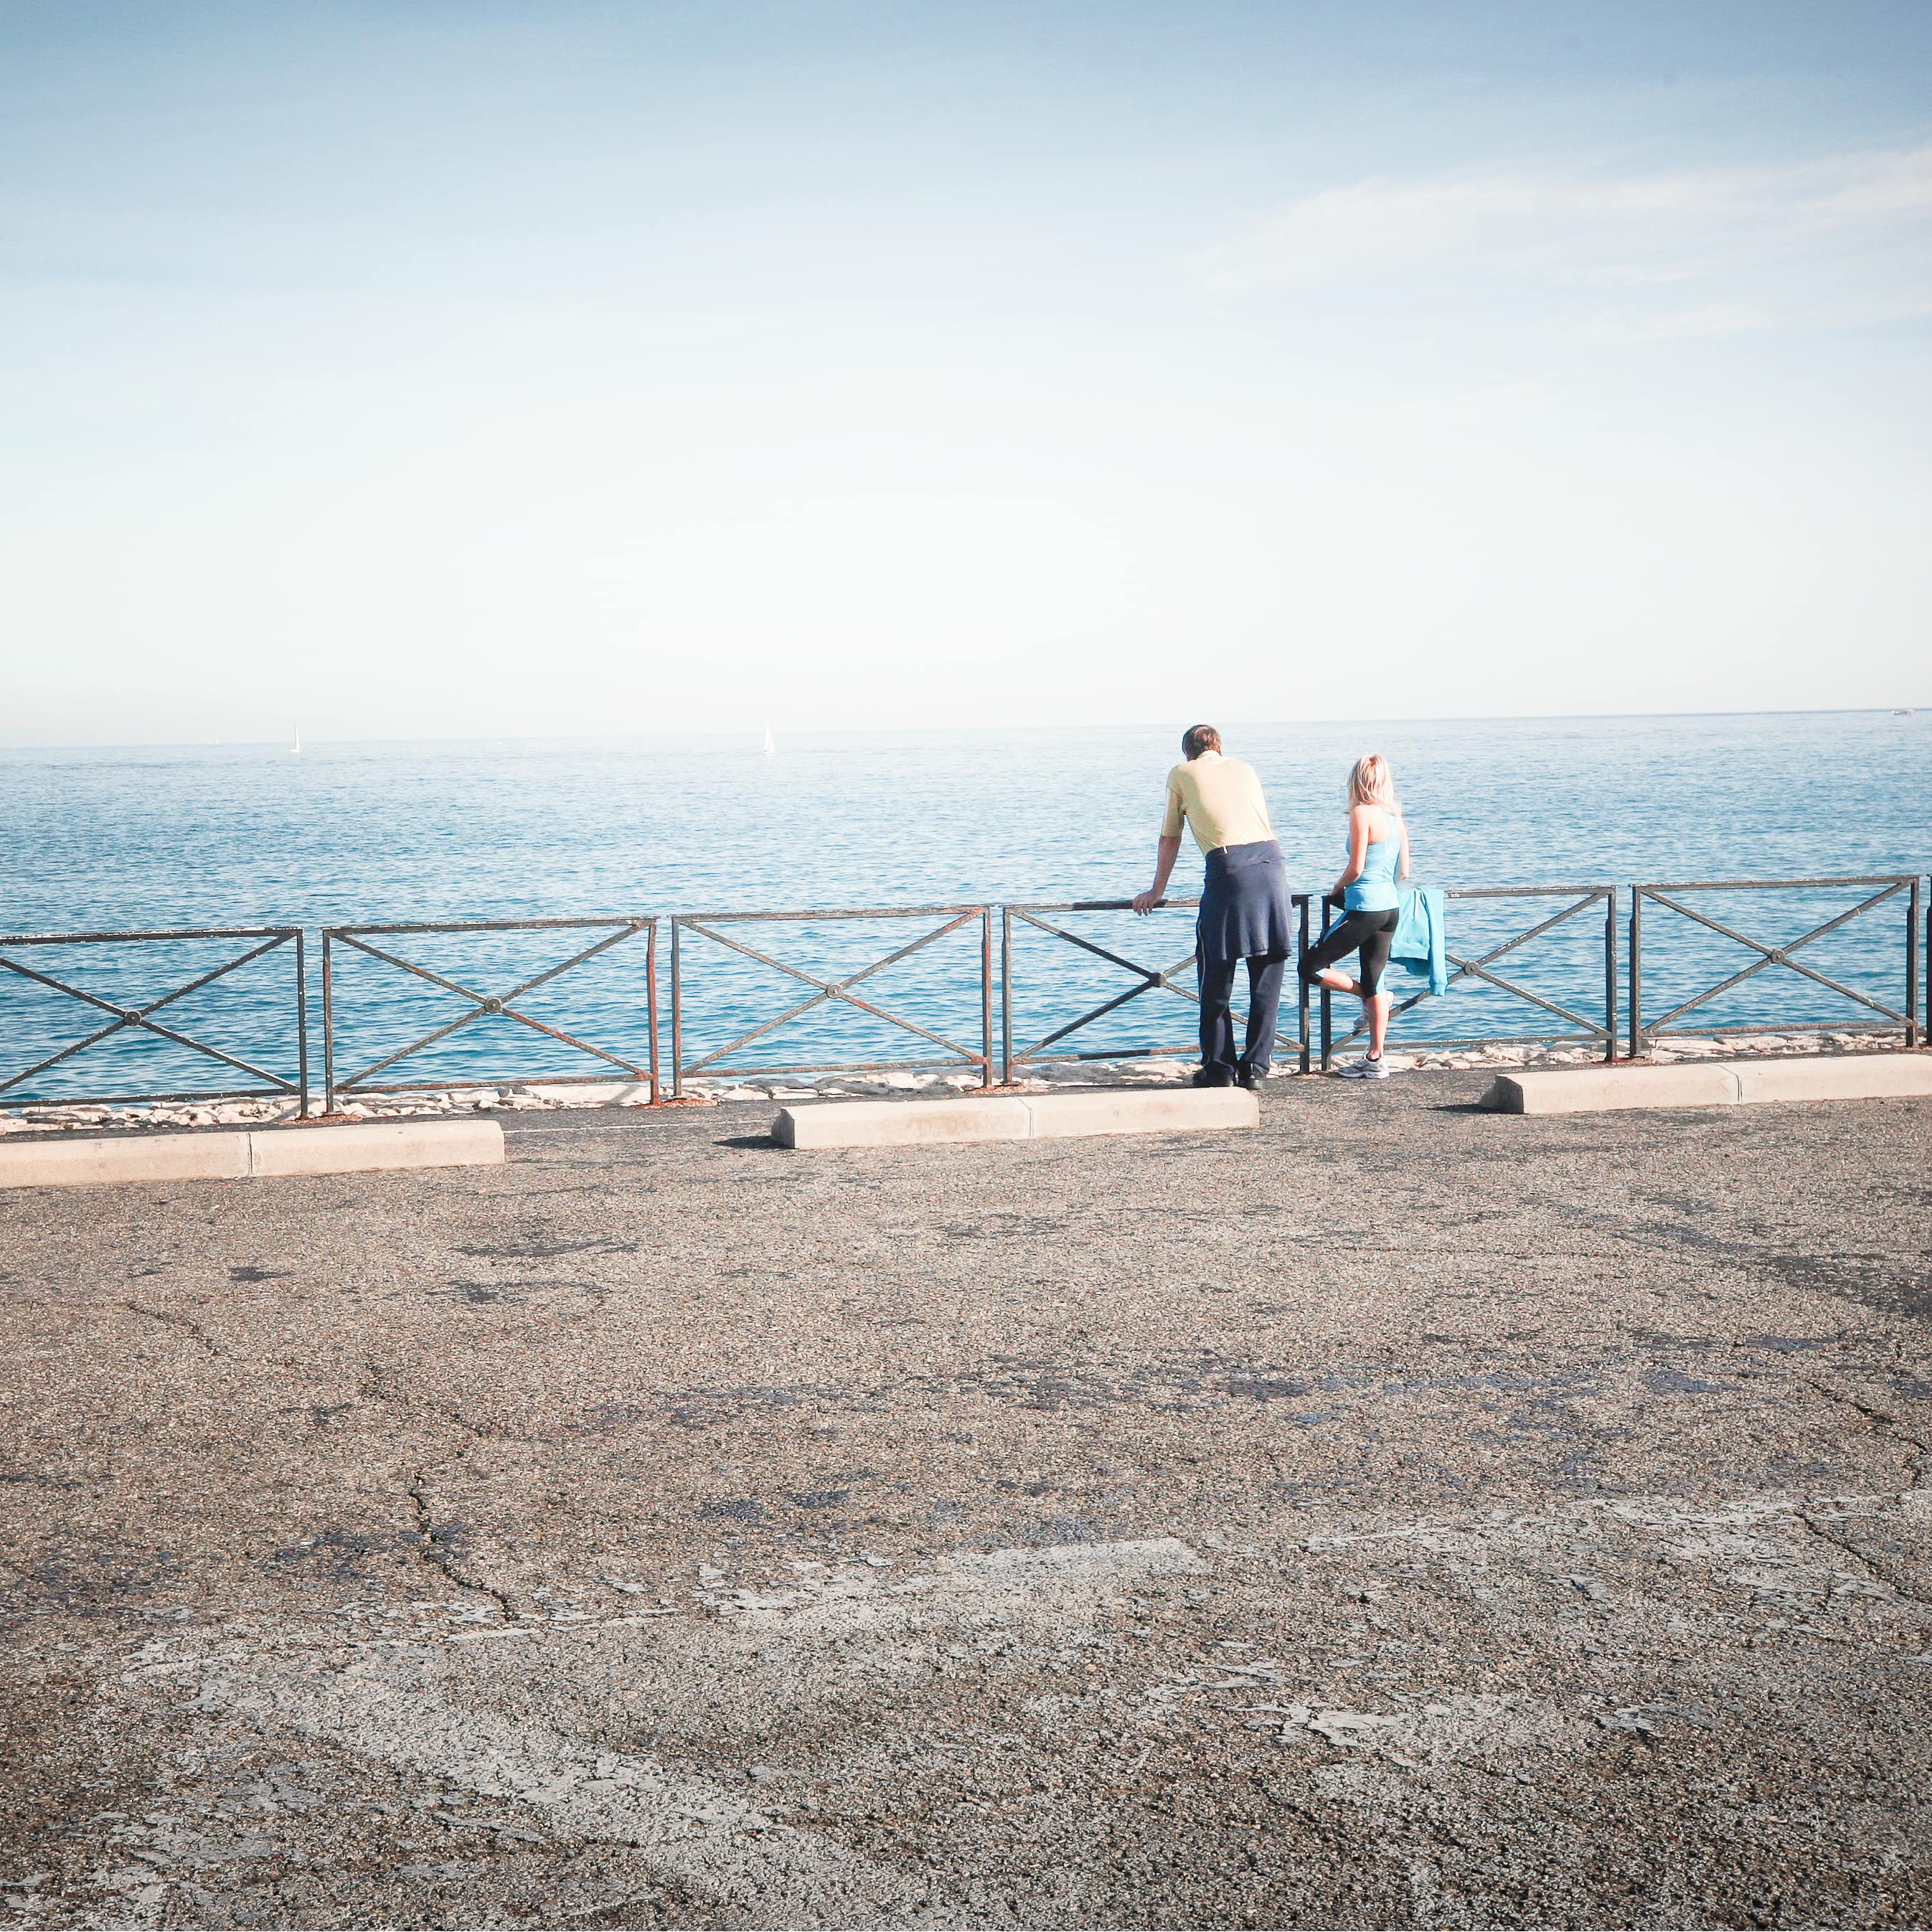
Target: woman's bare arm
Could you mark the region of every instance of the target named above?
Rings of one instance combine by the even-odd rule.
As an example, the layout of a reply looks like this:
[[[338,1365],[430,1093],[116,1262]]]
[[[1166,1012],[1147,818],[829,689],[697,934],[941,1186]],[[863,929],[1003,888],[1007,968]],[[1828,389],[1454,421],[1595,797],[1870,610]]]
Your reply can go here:
[[[1401,833],[1401,849],[1399,878],[1406,881],[1411,875],[1411,856],[1409,834],[1405,814],[1400,821]]]

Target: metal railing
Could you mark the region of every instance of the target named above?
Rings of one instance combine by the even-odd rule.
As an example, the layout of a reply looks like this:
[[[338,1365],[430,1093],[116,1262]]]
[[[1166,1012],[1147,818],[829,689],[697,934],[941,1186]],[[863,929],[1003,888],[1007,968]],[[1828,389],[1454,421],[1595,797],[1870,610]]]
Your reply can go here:
[[[1043,916],[1132,911],[1132,899],[1111,899],[1002,906],[1000,961],[1003,1079],[1010,1083],[1017,1069],[1042,1060],[1115,1060],[1161,1057],[1198,1051],[1198,1038],[1180,1045],[1082,1048],[1051,1052],[1048,1050],[1150,992],[1166,992],[1199,1006],[1198,991],[1174,979],[1197,964],[1198,950],[1191,945],[1186,956],[1165,968],[1149,967],[1060,926]],[[1133,976],[1137,982],[1028,1045],[1015,1047],[1015,922],[1093,956]],[[1310,1055],[1310,998],[1305,983],[1300,991],[1297,1043],[1300,1072],[1309,1071]],[[1304,892],[1292,895],[1300,922],[1300,951],[1306,951],[1312,895]],[[1198,909],[1198,898],[1163,898],[1156,911]],[[1234,1024],[1245,1024],[1246,1012],[1237,1004],[1231,1007]]]
[[[975,904],[874,909],[824,909],[790,912],[738,912],[677,914],[671,920],[673,1093],[682,1099],[686,1077],[701,1073],[738,1078],[833,1070],[879,1071],[958,1067],[978,1070],[982,1086],[993,1084],[992,992],[992,907]],[[683,938],[688,932],[812,988],[809,996],[778,1016],[751,1028],[688,1064],[683,1056],[688,994]],[[856,994],[852,988],[976,920],[980,926],[979,982],[982,1046],[977,1052],[922,1023]],[[728,1058],[820,1006],[844,1005],[944,1048],[949,1058],[841,1060],[752,1067],[727,1064]],[[717,928],[733,924],[940,919],[936,928],[838,980],[828,979],[766,952]]]
[[[260,1084],[244,1088],[58,1096],[45,1104],[112,1105],[148,1101],[210,1101],[286,1095],[295,1096],[302,1114],[308,1112],[305,941],[298,927],[266,927],[20,935],[0,938],[0,968],[111,1016],[106,1024],[16,1072],[0,1072],[0,1097],[123,1033],[146,1033],[183,1050],[248,1074]],[[294,1081],[154,1018],[154,1014],[284,946],[292,946],[294,970],[293,1004],[298,1072]],[[123,1005],[9,956],[8,949],[146,944],[217,940],[259,941],[238,955],[139,1005]]]
[[[1198,1008],[1192,947],[1170,964],[1149,964],[1064,924],[1068,916],[1127,912],[1130,900],[679,914],[671,917],[673,1094],[703,1075],[739,1078],[816,1072],[963,1068],[986,1086],[1048,1058],[1108,1061],[1193,1052],[1196,1041],[1152,1044],[1166,1029],[1152,1026],[1124,1045],[1097,1046],[1093,1029],[1154,994],[1169,994]],[[1921,875],[1448,889],[1451,904],[1562,898],[1568,903],[1490,943],[1448,952],[1451,986],[1489,988],[1546,1014],[1567,1029],[1430,1035],[1427,1046],[1574,1040],[1600,1048],[1605,1059],[1644,1057],[1654,1042],[1695,1034],[1899,1033],[1908,1048],[1926,1041],[1924,962],[1932,956],[1932,908]],[[327,1106],[352,1094],[428,1090],[512,1080],[589,1084],[619,1075],[648,1084],[653,1103],[664,1097],[660,1077],[657,916],[608,916],[333,926],[322,931],[322,1094]],[[297,926],[276,926],[15,935],[0,940],[0,986],[25,982],[100,1013],[105,1024],[47,1052],[59,1029],[41,1012],[25,1028],[0,1025],[0,1049],[25,1036],[28,1065],[0,1064],[0,1104],[104,1105],[288,1096],[309,1111],[306,939]],[[338,950],[347,949],[466,1002],[468,1010],[353,1071],[338,1075],[346,1018]],[[698,996],[690,970],[690,946],[701,940],[806,989],[806,998],[692,1058],[685,1056]],[[614,1046],[578,1021],[570,1031],[520,1008],[527,995],[641,935],[645,958],[642,993],[615,999],[649,1040]],[[574,932],[598,935],[568,958],[494,994],[381,942],[415,937]],[[388,1078],[403,1063],[484,1018],[500,1017],[602,1064],[610,1073],[552,1075],[464,1066],[434,1080]],[[46,950],[222,940],[244,943],[243,950],[151,997],[124,1000],[77,982],[73,968],[45,961]],[[106,1042],[134,1034],[166,1043],[176,1059],[200,1057],[255,1083],[189,1091],[170,1066],[152,1090],[73,1095],[49,1090],[44,1077]],[[746,942],[742,931],[752,924],[896,920],[937,922],[910,941],[840,976],[808,969]],[[833,1052],[770,1066],[742,1064],[742,1050],[818,1009],[848,1009],[938,1049],[925,1058],[842,1059]],[[1029,932],[1085,955],[1096,968],[1124,972],[1130,982],[1032,1038],[1023,1037],[1019,936]],[[861,992],[874,975],[976,923],[979,958],[946,996],[954,1007],[977,996],[977,1048],[950,1036],[972,1028]],[[1858,899],[1790,940],[1771,940],[1686,901],[1686,895],[1816,892],[1855,889]],[[1714,1001],[1775,968],[1862,1010],[1859,1020],[1788,1022],[1771,1012],[1735,1024],[1702,1024]],[[1755,957],[1652,1016],[1646,982],[1647,962],[1686,962],[1678,936],[1660,946],[1660,911],[1691,922],[1704,945],[1735,944]],[[1874,970],[1849,975],[1808,948],[1892,902],[1904,902],[1902,980],[1895,1001]],[[1572,958],[1562,987],[1526,983],[1518,963],[1526,946],[1602,910],[1603,1006],[1570,991],[1592,969]],[[293,995],[224,986],[230,1010],[190,1031],[170,1009],[278,950],[293,964]],[[1296,1036],[1302,1070],[1330,1064],[1337,1041],[1327,995],[1316,1033],[1304,988]],[[995,1038],[992,925],[1000,926],[998,1024]],[[1618,895],[1630,892],[1627,956],[1619,958]],[[1314,896],[1296,893],[1305,953]],[[1084,1002],[1094,988],[1069,976],[1058,989]],[[1432,997],[1425,989],[1400,1001],[1397,1018]],[[294,1078],[260,1063],[276,1056],[296,1066]],[[1198,902],[1169,898],[1165,909],[1186,912]]]
[[[1645,1055],[1652,1040],[1690,1032],[1706,1037],[1741,1034],[1888,1031],[1900,1028],[1907,1048],[1917,1048],[1924,1036],[1919,1016],[1922,886],[1919,875],[1906,874],[1636,884],[1632,887],[1629,929],[1629,1052],[1633,1058]],[[1643,1005],[1643,909],[1646,902],[1665,908],[1760,956],[1754,962],[1649,1020]],[[1904,893],[1907,897],[1901,1010],[1794,957],[1801,950]],[[1752,1023],[1686,1028],[1672,1023],[1772,967],[1784,968],[1880,1016],[1878,1020]],[[1793,939],[1779,943],[1768,942],[1683,902],[1677,896],[1690,892],[1793,892],[1870,887],[1880,889]],[[1932,923],[1928,923],[1925,941],[1932,946]]]
[[[453,1085],[484,1084],[485,1076],[466,1073],[461,1080],[388,1081],[372,1088],[374,1077],[485,1017],[504,1017],[649,1084],[652,1104],[659,1100],[656,964],[658,919],[652,915],[451,922],[413,922],[325,928],[322,933],[325,1106],[332,1113],[338,1098],[360,1092],[442,1090]],[[472,1010],[344,1078],[335,1072],[337,1021],[332,950],[338,946],[353,950],[470,1002]],[[645,938],[648,1055],[642,1064],[519,1011],[513,1002],[642,933]],[[483,993],[446,974],[369,942],[370,938],[574,930],[597,930],[604,935],[563,961],[529,976],[500,994]],[[523,1075],[497,1076],[498,1080],[537,1080],[544,1085],[587,1084],[608,1080],[608,1075]]]
[[[1426,988],[1399,1002],[1391,1010],[1390,1022],[1434,997],[1444,997],[1466,980],[1486,985],[1557,1016],[1569,1023],[1570,1032],[1547,1030],[1430,1036],[1430,1047],[1452,1047],[1477,1044],[1575,1043],[1600,1046],[1606,1062],[1616,1060],[1618,1052],[1618,961],[1616,886],[1605,884],[1444,889],[1448,902],[1567,897],[1572,902],[1493,945],[1475,958],[1466,958],[1445,947],[1445,963],[1450,968],[1444,995],[1434,995]],[[1495,970],[1495,962],[1600,905],[1604,915],[1603,1017],[1600,1022]],[[1325,1072],[1331,1065],[1336,1043],[1333,1036],[1332,996],[1329,988],[1322,988],[1320,1064]],[[1340,1043],[1344,1046],[1366,1033],[1366,1020],[1358,1022]],[[1329,930],[1334,908],[1324,900],[1323,937]]]

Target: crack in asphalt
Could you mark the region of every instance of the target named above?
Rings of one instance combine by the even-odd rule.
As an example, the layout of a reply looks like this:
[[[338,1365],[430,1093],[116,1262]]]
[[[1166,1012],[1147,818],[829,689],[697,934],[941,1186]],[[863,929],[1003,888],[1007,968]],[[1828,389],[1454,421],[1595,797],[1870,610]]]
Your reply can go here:
[[[1832,1547],[1851,1557],[1900,1599],[1932,1610],[1932,1599],[1920,1594],[1888,1573],[1891,1567],[1840,1534],[1834,1534],[1825,1523],[1807,1512],[1799,1511],[1798,1519],[1809,1532]],[[1829,1586],[1828,1579],[1826,1596],[1828,1599]]]
[[[1809,1388],[1829,1400],[1852,1408],[1881,1431],[1894,1436],[1917,1452],[1906,1463],[1913,1478],[1910,1486],[1919,1487],[1928,1458],[1932,1456],[1932,1444],[1910,1430],[1894,1414],[1834,1388],[1816,1378],[1794,1373],[1790,1378]]]
[[[364,1361],[364,1384],[356,1391],[358,1397],[396,1408],[406,1416],[424,1410],[464,1433],[469,1439],[458,1454],[433,1466],[418,1464],[403,1486],[411,1504],[416,1539],[409,1552],[451,1584],[493,1601],[507,1622],[519,1615],[512,1599],[502,1590],[464,1573],[446,1531],[440,1534],[427,1491],[435,1473],[462,1462],[477,1442],[503,1439],[501,1434],[474,1423],[453,1406],[427,1398],[408,1396],[385,1386],[385,1372],[374,1361]]]
[[[149,1308],[130,1299],[124,1299],[116,1304],[128,1311],[188,1334],[212,1356],[223,1357],[229,1352],[214,1342],[197,1322],[170,1311]]]

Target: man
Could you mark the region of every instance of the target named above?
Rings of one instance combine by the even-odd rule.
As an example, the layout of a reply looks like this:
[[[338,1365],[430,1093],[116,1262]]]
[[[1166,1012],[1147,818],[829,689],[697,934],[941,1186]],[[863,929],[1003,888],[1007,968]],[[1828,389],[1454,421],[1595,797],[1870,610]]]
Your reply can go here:
[[[1284,963],[1296,950],[1292,905],[1285,867],[1258,781],[1250,765],[1223,756],[1219,731],[1210,725],[1196,725],[1183,734],[1184,760],[1170,771],[1154,885],[1132,901],[1136,914],[1146,915],[1160,904],[1180,849],[1184,819],[1204,855],[1205,871],[1197,926],[1202,1064],[1193,1079],[1196,1086],[1258,1086],[1270,1070]],[[1236,964],[1246,961],[1250,998],[1244,1049],[1238,1060],[1234,1054],[1231,1005]]]

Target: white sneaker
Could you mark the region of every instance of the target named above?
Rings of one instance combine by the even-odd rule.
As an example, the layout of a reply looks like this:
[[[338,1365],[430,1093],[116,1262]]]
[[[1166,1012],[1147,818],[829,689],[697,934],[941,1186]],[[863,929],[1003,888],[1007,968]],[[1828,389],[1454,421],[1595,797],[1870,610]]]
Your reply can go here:
[[[1382,1079],[1390,1077],[1390,1070],[1383,1059],[1365,1058],[1345,1065],[1338,1070],[1339,1077],[1360,1079]]]

